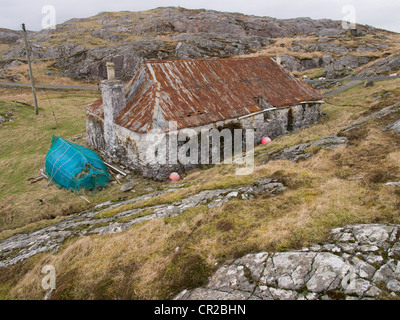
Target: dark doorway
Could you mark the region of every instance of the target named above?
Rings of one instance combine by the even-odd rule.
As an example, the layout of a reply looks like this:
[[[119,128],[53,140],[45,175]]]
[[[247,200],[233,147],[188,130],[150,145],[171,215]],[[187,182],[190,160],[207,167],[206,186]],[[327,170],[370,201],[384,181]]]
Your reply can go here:
[[[294,109],[290,108],[289,107],[288,114],[287,131],[292,131],[293,129],[293,110]]]

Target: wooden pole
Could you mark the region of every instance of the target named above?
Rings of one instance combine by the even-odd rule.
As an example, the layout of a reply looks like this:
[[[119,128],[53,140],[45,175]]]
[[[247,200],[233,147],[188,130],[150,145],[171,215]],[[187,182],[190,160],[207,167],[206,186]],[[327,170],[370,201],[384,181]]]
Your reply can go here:
[[[30,57],[29,49],[28,44],[27,35],[25,27],[25,24],[22,24],[22,27],[25,45],[26,51],[27,60],[28,64],[30,79],[33,97],[35,110],[35,114],[38,115],[38,110],[37,99],[34,85],[34,81],[32,71]]]

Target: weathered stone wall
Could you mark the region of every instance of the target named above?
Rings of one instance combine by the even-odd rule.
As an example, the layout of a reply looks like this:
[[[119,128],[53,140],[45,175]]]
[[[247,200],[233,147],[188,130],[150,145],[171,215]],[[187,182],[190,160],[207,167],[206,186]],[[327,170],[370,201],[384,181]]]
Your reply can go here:
[[[197,167],[202,167],[201,154],[201,131],[214,129],[221,130],[225,128],[230,129],[233,137],[233,129],[243,129],[242,144],[244,151],[246,147],[245,135],[246,129],[254,129],[254,144],[259,144],[262,138],[267,136],[273,139],[292,131],[304,128],[311,125],[320,119],[321,112],[319,103],[307,103],[269,111],[241,119],[230,119],[199,127],[190,128],[198,142],[198,154],[194,161],[187,163],[182,163],[178,158],[175,162],[168,149],[170,138],[168,134],[164,136],[165,140],[160,139],[164,134],[139,134],[113,123],[112,128],[115,135],[115,144],[111,149],[116,150],[115,154],[110,154],[107,150],[103,136],[102,124],[98,119],[89,115],[87,119],[87,140],[89,145],[106,154],[111,160],[119,163],[146,177],[158,180],[166,180],[171,172],[181,173]],[[183,141],[177,143],[177,147],[178,153],[187,151],[187,144]],[[210,140],[209,147],[209,163],[212,163],[212,144]],[[223,149],[225,141],[221,138],[221,145],[220,156],[223,161]],[[184,136],[184,129],[176,131],[176,134]],[[166,155],[164,161],[160,156],[161,152]],[[162,145],[166,146],[165,152]]]
[[[303,103],[305,104],[298,105],[294,107],[293,108],[293,117],[292,130],[296,130],[304,128],[309,126],[314,123],[315,123],[320,119],[321,115],[321,113],[320,104],[316,103]]]
[[[243,128],[251,128],[255,130],[255,142],[256,144],[260,143],[263,137],[269,137],[273,139],[293,131],[305,128],[317,122],[321,116],[321,112],[320,103],[305,103],[285,108],[281,108],[269,111],[249,117],[240,120]]]

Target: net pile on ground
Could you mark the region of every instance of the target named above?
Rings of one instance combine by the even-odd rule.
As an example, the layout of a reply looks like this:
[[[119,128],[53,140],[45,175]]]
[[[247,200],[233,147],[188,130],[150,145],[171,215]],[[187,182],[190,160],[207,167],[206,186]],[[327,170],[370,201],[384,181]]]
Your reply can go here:
[[[45,163],[45,167],[46,173],[50,181],[64,188],[75,191],[82,190],[95,190],[108,184],[110,177],[105,166],[98,155],[90,149],[84,147],[65,140],[59,137],[53,136],[51,146],[46,156]]]

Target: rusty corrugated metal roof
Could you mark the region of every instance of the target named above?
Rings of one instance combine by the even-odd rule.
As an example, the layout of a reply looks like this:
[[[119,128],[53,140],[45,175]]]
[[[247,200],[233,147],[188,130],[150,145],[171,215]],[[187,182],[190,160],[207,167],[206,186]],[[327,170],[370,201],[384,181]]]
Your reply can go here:
[[[272,106],[278,108],[297,104],[304,101],[316,101],[322,99],[322,95],[314,89],[303,82],[295,78],[287,71],[268,57],[250,58],[204,59],[149,61],[142,66],[134,78],[125,85],[125,92],[127,104],[115,120],[116,123],[136,132],[146,132],[153,128],[168,129],[168,121],[177,121],[178,129],[199,126],[218,121],[235,118],[263,110],[260,106],[256,105],[254,99],[259,97]],[[102,103],[100,99],[87,107],[88,111],[103,118]]]

